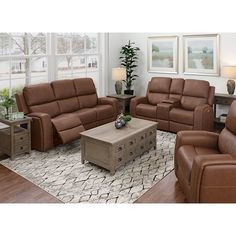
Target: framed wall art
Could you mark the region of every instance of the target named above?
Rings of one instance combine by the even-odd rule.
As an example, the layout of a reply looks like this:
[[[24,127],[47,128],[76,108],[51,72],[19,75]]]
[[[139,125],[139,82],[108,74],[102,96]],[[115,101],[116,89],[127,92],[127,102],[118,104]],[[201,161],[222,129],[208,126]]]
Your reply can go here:
[[[184,59],[183,63],[184,69],[183,67],[184,74],[206,75],[217,76],[219,75],[219,34],[211,34],[209,35],[187,35],[183,37],[183,59]]]
[[[156,37],[149,37],[148,40],[148,72],[169,73],[177,73],[178,71],[178,37],[176,36],[158,36]]]

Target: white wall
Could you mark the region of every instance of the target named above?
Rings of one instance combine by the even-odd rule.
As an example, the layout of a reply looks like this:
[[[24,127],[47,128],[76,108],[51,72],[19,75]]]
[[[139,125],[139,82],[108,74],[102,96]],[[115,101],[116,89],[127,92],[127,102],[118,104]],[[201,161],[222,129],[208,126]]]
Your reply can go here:
[[[171,33],[167,34],[153,33],[118,33],[116,34],[110,34],[109,47],[110,52],[109,56],[110,68],[110,76],[111,74],[111,68],[115,67],[120,65],[119,60],[119,52],[121,47],[130,40],[135,43],[140,48],[138,68],[137,69],[137,73],[139,77],[135,82],[134,88],[136,96],[144,95],[146,92],[147,84],[151,77],[156,76],[177,77],[182,78],[197,79],[208,80],[211,85],[215,86],[216,90],[216,93],[226,93],[227,95],[226,82],[229,79],[215,76],[205,76],[183,75],[183,53],[182,49],[183,41],[182,41],[184,33]],[[169,35],[175,35],[179,36],[179,70],[178,74],[171,74],[151,73],[147,72],[147,38],[151,36],[166,36]],[[236,33],[220,33],[220,67],[223,65],[236,65]],[[114,82],[110,80],[108,93],[114,93]],[[201,33],[186,33],[187,35],[192,34],[203,34]],[[114,47],[120,47],[118,48],[112,48]],[[219,106],[220,109],[223,108]]]
[[[126,42],[127,41],[126,34],[120,33],[109,33],[109,57],[108,62],[109,66],[108,79],[108,94],[111,94],[115,93],[115,87],[114,89],[115,83],[114,81],[112,81],[111,73],[112,75],[112,68],[119,67],[120,67],[119,57],[121,48]]]

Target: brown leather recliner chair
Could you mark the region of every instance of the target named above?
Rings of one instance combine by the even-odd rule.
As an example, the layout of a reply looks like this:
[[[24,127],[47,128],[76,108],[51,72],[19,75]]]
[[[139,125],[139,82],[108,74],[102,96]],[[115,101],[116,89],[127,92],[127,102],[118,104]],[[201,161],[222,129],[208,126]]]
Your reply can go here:
[[[137,97],[132,99],[130,105],[131,115],[138,118],[151,120],[158,122],[158,129],[174,132],[177,132],[181,130],[205,130],[212,131],[214,122],[213,111],[214,92],[215,88],[211,86],[208,81],[188,79],[174,79],[166,77],[153,77],[149,83],[146,95],[145,97]]]
[[[229,113],[227,117],[225,127],[220,134],[204,131],[181,131],[177,133],[175,152],[175,173],[181,186],[187,198],[188,202],[202,202],[206,203],[219,202],[232,202],[236,203],[236,101],[234,101],[231,106]]]
[[[23,90],[23,94],[17,94],[16,99],[19,111],[33,118],[32,123],[31,135],[32,143],[32,148],[41,151],[45,151],[59,144],[64,144],[79,138],[82,131],[98,126],[115,120],[119,111],[119,104],[116,99],[103,97],[104,98],[98,98],[95,86],[91,78],[78,78],[80,79],[68,80],[59,80],[48,83],[26,86]]]

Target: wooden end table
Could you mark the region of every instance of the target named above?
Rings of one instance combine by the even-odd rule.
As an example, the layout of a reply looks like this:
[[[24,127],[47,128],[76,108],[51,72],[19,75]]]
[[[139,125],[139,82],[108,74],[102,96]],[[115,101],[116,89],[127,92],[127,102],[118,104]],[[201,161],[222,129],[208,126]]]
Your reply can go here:
[[[107,97],[115,98],[119,100],[121,109],[120,109],[122,113],[127,114],[129,114],[130,110],[129,111],[130,100],[136,96],[134,95],[119,94],[121,95],[114,94],[110,94],[112,95],[108,95]]]
[[[10,157],[12,161],[15,157],[17,155],[25,153],[31,153],[31,122],[32,118],[30,117],[25,116],[25,117],[21,119],[11,120],[0,118],[0,123],[2,123],[6,125],[8,127],[0,129],[0,150],[4,153],[10,156]]]
[[[233,101],[236,100],[236,95],[232,95],[226,94],[216,93],[214,97],[214,116],[215,126],[221,129],[223,129],[225,125],[225,123],[220,121],[220,118],[216,117],[216,106],[217,104],[221,105],[230,106]]]

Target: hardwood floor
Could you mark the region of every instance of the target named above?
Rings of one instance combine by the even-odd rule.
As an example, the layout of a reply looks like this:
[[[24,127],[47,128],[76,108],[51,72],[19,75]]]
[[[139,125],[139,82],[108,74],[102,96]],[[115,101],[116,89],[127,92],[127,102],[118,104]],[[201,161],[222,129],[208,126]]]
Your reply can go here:
[[[37,186],[32,183],[14,172],[8,169],[0,164],[0,203],[63,203],[58,199],[56,198]]]
[[[185,203],[186,201],[185,197],[182,191],[181,190],[173,170],[169,174],[145,193],[138,199],[134,202],[137,203]]]

